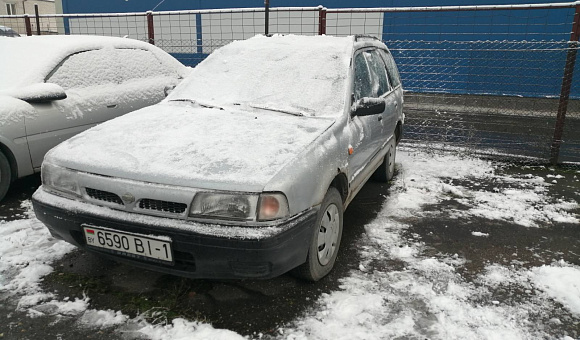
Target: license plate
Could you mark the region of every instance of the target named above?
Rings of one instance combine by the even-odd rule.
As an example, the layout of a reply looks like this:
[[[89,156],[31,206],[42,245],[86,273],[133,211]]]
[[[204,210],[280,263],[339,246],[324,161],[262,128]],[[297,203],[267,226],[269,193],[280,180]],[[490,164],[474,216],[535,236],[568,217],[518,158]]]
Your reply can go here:
[[[149,259],[158,260],[166,262],[173,262],[171,245],[171,241],[166,238],[160,237],[154,237],[140,234],[121,232],[105,228],[89,226],[83,226],[85,238],[87,245],[103,249],[107,249],[113,253],[133,257],[143,257]]]

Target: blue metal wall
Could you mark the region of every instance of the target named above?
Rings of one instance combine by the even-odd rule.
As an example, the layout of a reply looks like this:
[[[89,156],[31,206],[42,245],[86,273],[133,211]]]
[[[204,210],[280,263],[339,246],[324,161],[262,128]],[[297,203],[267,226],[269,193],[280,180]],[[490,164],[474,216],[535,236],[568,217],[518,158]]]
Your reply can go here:
[[[231,1],[233,0],[166,0],[161,3],[161,0],[100,0],[96,1],[76,0],[62,0],[63,10],[64,13],[104,13],[127,12],[139,12],[151,10],[157,6],[156,10],[160,11],[173,10],[227,8],[254,7],[260,7],[264,5],[264,0]],[[469,1],[453,0],[439,0],[435,2],[431,0],[369,0],[365,1],[345,0],[324,0],[304,1],[271,0],[269,4],[273,7],[301,6],[315,6],[322,5],[329,8],[370,7],[429,6],[464,5],[516,4],[539,3],[544,3],[547,1],[537,0],[473,0]]]
[[[566,53],[566,49],[575,9],[570,9],[450,12],[430,12],[384,13],[382,39],[387,41],[398,62],[406,89],[418,92],[436,92],[527,96],[534,97],[551,97],[559,94]],[[232,1],[228,0],[104,0],[96,1],[62,0],[63,13],[143,12],[154,9],[158,11],[194,9],[261,7],[265,4],[263,0]],[[371,7],[473,5],[532,3],[543,3],[543,0],[474,0],[470,1],[452,0],[439,0],[435,3],[431,0],[371,0],[362,2],[350,0],[281,1],[271,0],[269,4],[273,7],[324,5],[328,8]],[[193,66],[206,55],[198,50],[196,55],[180,54],[175,56],[183,62]],[[580,87],[572,87],[572,97],[580,98]],[[201,15],[197,20],[198,41],[201,35]]]

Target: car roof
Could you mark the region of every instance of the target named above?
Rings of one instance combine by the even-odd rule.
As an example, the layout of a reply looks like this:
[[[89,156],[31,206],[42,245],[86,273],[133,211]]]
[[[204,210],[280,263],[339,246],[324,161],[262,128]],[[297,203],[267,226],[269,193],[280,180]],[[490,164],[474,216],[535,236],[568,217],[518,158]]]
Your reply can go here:
[[[37,36],[23,37],[18,39],[0,38],[0,48],[3,52],[0,56],[0,73],[2,77],[0,81],[0,90],[4,90],[27,85],[44,81],[44,77],[66,57],[72,54],[85,51],[106,48],[132,48],[149,50],[155,54],[160,60],[174,68],[181,75],[186,75],[185,66],[161,50],[147,43],[133,39],[113,37],[73,35]]]
[[[386,45],[378,38],[374,36],[368,35],[357,35],[355,36],[354,37],[354,45],[355,49],[357,49],[367,47],[376,47],[384,49],[386,49]]]

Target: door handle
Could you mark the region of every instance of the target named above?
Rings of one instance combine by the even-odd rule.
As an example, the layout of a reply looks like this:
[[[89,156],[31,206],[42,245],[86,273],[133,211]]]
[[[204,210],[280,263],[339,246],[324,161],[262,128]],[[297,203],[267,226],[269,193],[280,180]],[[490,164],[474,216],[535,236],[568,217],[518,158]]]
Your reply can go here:
[[[111,108],[110,109],[118,107],[117,106],[117,104],[110,104],[112,105],[107,105],[107,108]]]

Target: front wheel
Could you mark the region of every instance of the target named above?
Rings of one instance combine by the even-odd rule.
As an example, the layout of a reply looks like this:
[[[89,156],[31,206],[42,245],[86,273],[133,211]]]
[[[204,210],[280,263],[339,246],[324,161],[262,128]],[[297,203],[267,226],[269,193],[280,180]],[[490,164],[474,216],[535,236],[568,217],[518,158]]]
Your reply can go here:
[[[312,237],[306,262],[294,270],[294,274],[309,281],[318,281],[329,273],[332,269],[336,260],[342,235],[343,225],[343,205],[341,196],[335,187],[329,188],[321,205]]]
[[[1,151],[0,153],[0,201],[3,199],[7,192],[11,182],[11,170],[10,165],[7,158],[6,157]]]
[[[394,137],[388,143],[386,147],[387,148],[387,152],[381,164],[373,174],[372,177],[374,180],[382,182],[389,182],[394,176],[395,165],[396,151],[396,142]]]

